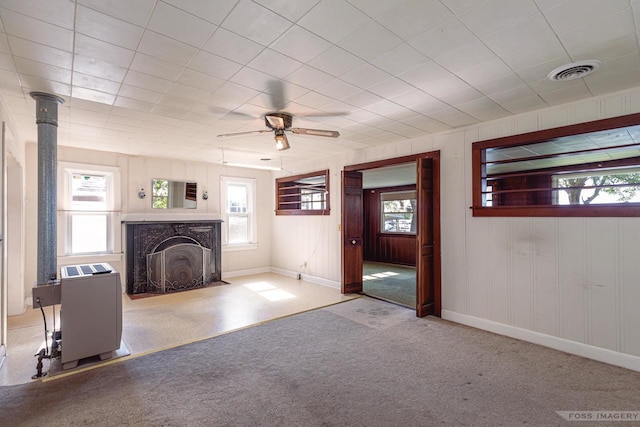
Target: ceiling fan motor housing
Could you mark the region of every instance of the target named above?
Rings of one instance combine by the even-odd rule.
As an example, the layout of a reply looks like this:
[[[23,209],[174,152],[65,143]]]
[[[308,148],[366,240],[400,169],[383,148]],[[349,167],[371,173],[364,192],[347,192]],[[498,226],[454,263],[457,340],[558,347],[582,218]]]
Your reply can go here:
[[[292,127],[292,120],[293,118],[291,114],[285,113],[275,112],[277,113],[270,113],[265,116],[265,124],[268,128],[273,129],[282,129],[287,130]],[[276,117],[281,118],[283,123],[283,127],[276,127],[269,121],[269,117]]]

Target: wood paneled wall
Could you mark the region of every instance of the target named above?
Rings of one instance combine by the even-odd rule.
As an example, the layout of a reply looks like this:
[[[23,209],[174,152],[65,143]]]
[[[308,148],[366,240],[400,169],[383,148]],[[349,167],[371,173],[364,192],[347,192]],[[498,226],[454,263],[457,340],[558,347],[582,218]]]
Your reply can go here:
[[[416,235],[389,234],[380,232],[381,215],[380,208],[380,192],[415,190],[416,186],[412,185],[410,186],[404,186],[370,189],[363,190],[364,216],[364,233],[363,237],[364,253],[364,259],[368,261],[383,262],[412,266],[416,265]]]

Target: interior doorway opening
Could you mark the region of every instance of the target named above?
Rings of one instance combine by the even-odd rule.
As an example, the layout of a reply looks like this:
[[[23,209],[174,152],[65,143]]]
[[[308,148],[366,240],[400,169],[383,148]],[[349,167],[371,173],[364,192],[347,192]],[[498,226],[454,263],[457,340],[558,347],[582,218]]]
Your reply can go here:
[[[365,252],[370,250],[371,241],[377,239],[378,249],[390,247],[389,242],[397,242],[394,246],[407,248],[405,256],[415,263],[415,299],[411,305],[416,309],[416,316],[421,317],[431,314],[439,316],[441,311],[440,236],[440,161],[439,151],[380,161],[346,166],[342,173],[342,293],[362,293],[371,292],[364,273]],[[366,206],[367,216],[374,209],[379,214],[373,220],[365,215],[365,201],[367,194],[364,185],[364,175],[384,167],[395,168],[407,167],[415,171],[415,189],[390,186],[382,187],[390,193],[402,193],[401,200],[408,201],[407,191],[415,191],[415,201],[402,203],[403,209],[387,212],[382,207],[384,201],[394,199],[380,196],[372,198],[379,204],[373,209],[368,202]],[[388,277],[392,276],[394,272],[386,272]],[[393,255],[402,257],[396,252],[391,251]],[[377,273],[384,275],[385,271]]]

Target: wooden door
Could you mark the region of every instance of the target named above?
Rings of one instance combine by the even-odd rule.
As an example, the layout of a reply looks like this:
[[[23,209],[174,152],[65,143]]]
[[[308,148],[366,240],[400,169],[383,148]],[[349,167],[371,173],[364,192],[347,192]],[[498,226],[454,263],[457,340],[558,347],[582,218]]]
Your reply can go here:
[[[440,251],[439,184],[439,152],[434,157],[417,159],[417,189],[418,215],[417,260],[416,284],[417,288],[416,314],[419,318],[430,314],[440,316],[441,311],[440,292]]]
[[[342,251],[342,282],[341,287],[342,293],[355,293],[362,292],[363,258],[363,206],[362,183],[362,173],[354,171],[342,171],[342,236],[343,240]]]

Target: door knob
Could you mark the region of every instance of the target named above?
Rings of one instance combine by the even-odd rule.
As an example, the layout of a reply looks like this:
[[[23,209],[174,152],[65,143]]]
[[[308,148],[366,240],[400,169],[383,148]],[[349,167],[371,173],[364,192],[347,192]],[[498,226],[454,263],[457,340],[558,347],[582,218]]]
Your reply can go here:
[[[351,242],[354,246],[356,244],[356,240],[352,240]]]

